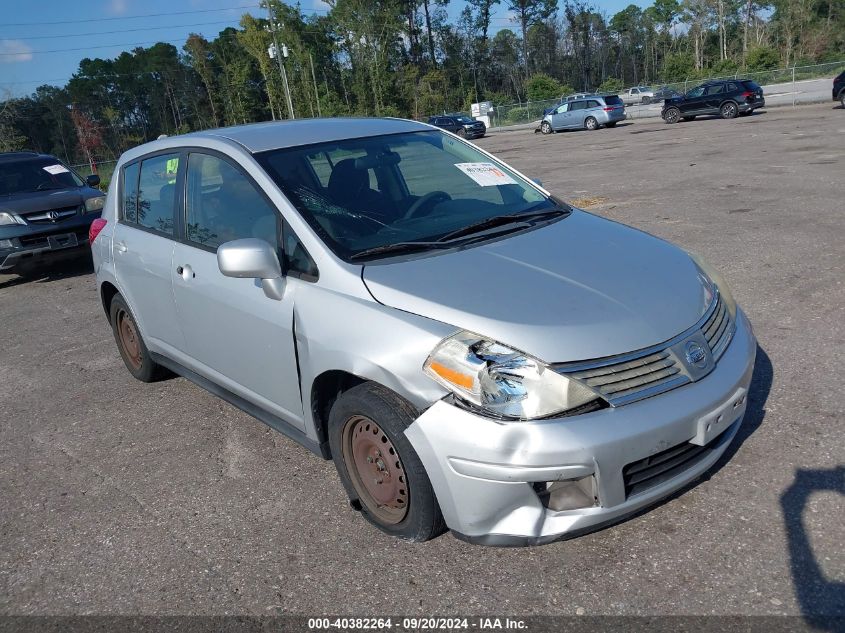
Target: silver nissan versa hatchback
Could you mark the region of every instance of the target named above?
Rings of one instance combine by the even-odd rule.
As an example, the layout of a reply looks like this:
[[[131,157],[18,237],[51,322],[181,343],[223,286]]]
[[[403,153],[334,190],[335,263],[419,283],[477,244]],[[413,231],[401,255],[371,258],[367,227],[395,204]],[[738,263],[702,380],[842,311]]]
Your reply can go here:
[[[170,370],[189,379],[335,463],[353,508],[386,533],[421,542],[449,528],[461,539],[495,545],[538,544],[615,522],[677,490],[712,467],[734,437],[745,413],[756,348],[751,326],[717,273],[700,259],[653,236],[571,207],[493,156],[454,135],[425,124],[395,119],[331,119],[257,124],[170,137],[137,147],[121,156],[102,214],[91,230],[99,294],[127,369],[138,379],[151,382]]]

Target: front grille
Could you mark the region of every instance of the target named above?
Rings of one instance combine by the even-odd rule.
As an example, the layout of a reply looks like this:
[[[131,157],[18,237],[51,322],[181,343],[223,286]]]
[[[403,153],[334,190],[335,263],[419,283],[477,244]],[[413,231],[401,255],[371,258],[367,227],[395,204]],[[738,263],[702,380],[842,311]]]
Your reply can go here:
[[[721,447],[731,436],[730,432],[736,422],[705,446],[701,446],[685,442],[640,460],[630,463],[623,468],[623,476],[626,498],[642,493],[667,481],[699,463]]]
[[[61,222],[75,216],[80,210],[80,206],[73,206],[27,214],[22,216],[28,224],[53,224]],[[52,213],[55,217],[50,217]]]
[[[702,326],[701,329],[711,349],[714,361],[718,360],[724,352],[733,335],[735,328],[733,321],[730,316],[725,303],[718,295],[716,308]]]
[[[578,380],[595,391],[613,406],[620,406],[665,392],[691,382],[703,376],[699,373],[690,372],[682,359],[684,352],[678,353],[673,347],[699,332],[703,335],[710,347],[714,363],[721,357],[733,336],[735,325],[721,296],[717,293],[701,320],[694,327],[665,343],[638,352],[592,361],[565,364],[557,366],[556,370]]]
[[[640,398],[645,390],[651,395],[691,382],[690,378],[682,374],[677,362],[667,350],[662,351],[632,360],[574,372],[569,375],[578,379],[599,393],[612,404],[617,405]]]

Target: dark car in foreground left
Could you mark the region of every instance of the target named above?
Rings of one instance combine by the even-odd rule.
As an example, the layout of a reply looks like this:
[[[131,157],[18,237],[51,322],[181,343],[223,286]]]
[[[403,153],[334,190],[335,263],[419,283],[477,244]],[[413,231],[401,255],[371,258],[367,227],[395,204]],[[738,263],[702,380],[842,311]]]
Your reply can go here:
[[[28,152],[0,153],[0,274],[17,273],[38,262],[87,249],[89,228],[94,220],[100,216],[105,195],[96,188],[101,180],[95,174],[83,180],[54,156]]]
[[[762,88],[753,81],[741,79],[708,81],[692,89],[683,95],[666,99],[661,114],[662,118],[668,123],[676,123],[681,120],[689,121],[700,115],[714,115],[726,119],[732,119],[738,116],[750,114],[754,109],[766,107]]]
[[[484,137],[487,131],[485,123],[465,115],[442,115],[429,117],[428,122],[430,124],[458,135],[464,138],[471,139]]]

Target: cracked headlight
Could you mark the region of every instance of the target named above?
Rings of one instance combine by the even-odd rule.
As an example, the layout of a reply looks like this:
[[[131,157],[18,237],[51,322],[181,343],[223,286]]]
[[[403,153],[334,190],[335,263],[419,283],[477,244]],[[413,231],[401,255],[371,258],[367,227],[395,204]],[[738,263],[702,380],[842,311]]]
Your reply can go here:
[[[15,215],[7,212],[0,212],[0,226],[8,225],[21,224],[25,224],[22,220]]]
[[[101,211],[104,207],[105,196],[99,196],[91,198],[85,200],[85,209],[86,213],[91,213]]]
[[[702,274],[719,290],[719,293],[732,319],[735,321],[737,306],[727,283],[719,272],[709,264],[699,255],[693,252],[687,252]]]
[[[600,398],[597,394],[582,384],[556,372],[544,363],[528,355],[472,333],[463,331],[441,341],[425,362],[424,370],[429,376],[452,392],[458,398],[482,409],[493,416],[524,420],[547,417],[581,407]]]

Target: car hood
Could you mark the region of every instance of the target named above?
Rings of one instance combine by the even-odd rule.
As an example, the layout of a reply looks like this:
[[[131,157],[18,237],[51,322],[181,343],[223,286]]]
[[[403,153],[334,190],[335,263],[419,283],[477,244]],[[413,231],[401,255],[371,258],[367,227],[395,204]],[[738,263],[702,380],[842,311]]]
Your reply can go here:
[[[0,196],[0,210],[18,214],[50,210],[81,205],[87,199],[104,195],[100,192],[90,187],[74,187],[66,189],[16,193],[9,196]]]
[[[707,280],[684,251],[647,233],[576,210],[567,218],[541,228],[463,250],[398,262],[364,266],[362,277],[373,297],[383,304],[443,322],[489,337],[548,362],[564,362],[590,359],[630,352],[664,342],[694,325],[704,313],[712,293]]]

